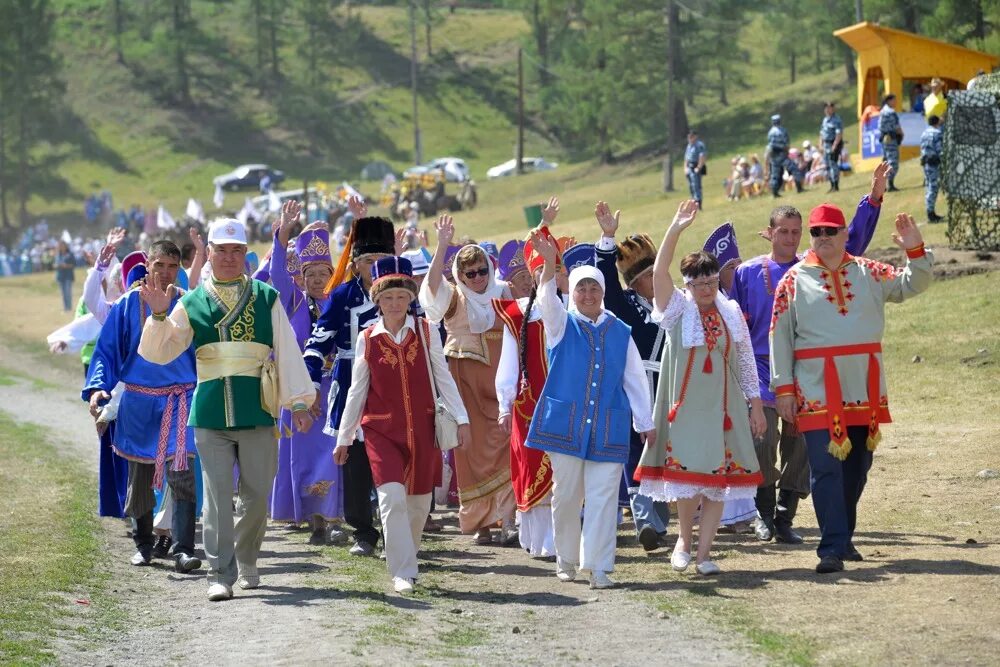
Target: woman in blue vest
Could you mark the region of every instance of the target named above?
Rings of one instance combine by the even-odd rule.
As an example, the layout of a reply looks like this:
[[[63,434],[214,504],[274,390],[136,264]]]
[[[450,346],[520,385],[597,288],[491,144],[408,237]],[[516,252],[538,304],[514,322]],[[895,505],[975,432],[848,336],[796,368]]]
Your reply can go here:
[[[630,327],[603,308],[604,277],[594,265],[579,266],[569,274],[570,311],[566,312],[556,292],[555,275],[557,247],[552,239],[536,231],[531,234],[531,243],[545,261],[536,297],[544,328],[549,360],[549,372],[529,429],[526,446],[548,452],[554,476],[552,507],[558,578],[563,581],[574,581],[578,569],[590,571],[590,588],[608,588],[615,585],[607,574],[614,570],[618,488],[630,447],[630,417],[644,441],[656,441],[650,410],[651,402],[642,359],[630,334]],[[586,507],[581,531],[580,509]]]

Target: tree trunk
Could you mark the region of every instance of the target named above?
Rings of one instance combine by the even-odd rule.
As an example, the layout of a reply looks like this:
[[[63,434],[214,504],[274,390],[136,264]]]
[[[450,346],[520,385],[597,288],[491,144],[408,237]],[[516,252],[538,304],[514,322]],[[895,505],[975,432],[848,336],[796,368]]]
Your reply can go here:
[[[790,83],[793,84],[796,82],[796,55],[794,51],[790,53],[789,61],[790,69]]]
[[[428,58],[432,57],[432,25],[431,0],[424,0],[425,29],[426,49]]]
[[[262,6],[261,5],[262,0],[253,0],[254,21],[256,34],[256,42],[257,74],[259,78],[264,69],[264,48],[263,43],[264,39],[263,18]]]
[[[121,3],[121,0],[113,0],[113,18],[115,37],[116,54],[118,62],[124,65],[125,61],[122,43],[122,35],[124,28],[124,20]]]
[[[0,114],[0,226],[7,228],[11,228],[7,207],[7,198],[8,182],[6,176],[6,145],[5,132],[6,128],[3,116]]]
[[[906,2],[908,3],[902,3],[902,17],[905,31],[906,30],[913,33],[917,33],[919,29],[919,18],[918,9],[914,4]]]
[[[279,5],[277,0],[271,0],[270,5],[269,38],[270,36],[271,68],[273,77],[277,80],[280,76],[280,71],[278,53],[278,34],[279,12]]]
[[[822,69],[821,38],[817,36],[815,47],[815,67],[816,73],[821,73]]]
[[[983,39],[986,37],[986,23],[983,8],[983,4],[981,0],[977,0],[972,4],[974,5],[973,14],[973,25],[974,27],[971,36],[976,38]]]
[[[674,192],[673,169],[673,154],[678,134],[676,119],[675,82],[677,72],[680,49],[680,36],[678,28],[679,16],[679,8],[674,0],[667,0],[666,5],[667,40],[667,114],[666,153],[663,163],[663,179],[662,183],[664,192]]]
[[[181,106],[186,107],[191,106],[190,88],[186,60],[186,0],[173,0],[173,22],[175,57],[175,64],[177,79],[179,102]]]
[[[726,76],[725,69],[721,61],[718,66],[719,78],[719,102],[724,106],[728,106],[726,82]]]
[[[536,44],[536,48],[539,57],[538,74],[540,85],[544,88],[548,87],[551,82],[551,77],[548,71],[549,55],[548,45],[549,39],[549,26],[542,21],[540,14],[540,0],[534,0],[533,7],[533,28]]]
[[[26,110],[25,105],[20,105],[18,129],[19,135],[17,153],[17,193],[19,208],[19,223],[22,228],[28,224],[27,202],[29,193],[28,180],[28,144]]]
[[[856,83],[858,74],[855,65],[855,60],[853,51],[845,47],[841,47],[844,58],[845,72],[847,81],[851,83]]]

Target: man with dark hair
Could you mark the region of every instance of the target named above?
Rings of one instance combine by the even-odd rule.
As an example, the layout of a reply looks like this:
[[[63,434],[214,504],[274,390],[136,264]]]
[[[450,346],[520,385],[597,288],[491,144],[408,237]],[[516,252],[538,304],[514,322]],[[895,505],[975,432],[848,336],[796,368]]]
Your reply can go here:
[[[769,387],[770,377],[768,333],[774,304],[775,289],[786,272],[802,258],[798,253],[802,233],[802,217],[798,210],[790,206],[779,206],[772,211],[767,229],[761,234],[771,242],[771,252],[744,262],[736,270],[730,295],[740,306],[747,320],[754,352],[767,427],[766,433],[754,441],[764,481],[759,488],[755,499],[758,515],[755,531],[759,540],[799,544],[803,539],[791,529],[799,499],[807,497],[809,490],[809,472],[804,443],[793,422],[782,422],[779,434],[775,397]],[[871,239],[878,222],[889,165],[883,162],[875,169],[870,193],[861,199],[847,235],[847,250],[854,255],[863,254]],[[780,468],[776,465],[780,451]]]
[[[940,164],[943,151],[943,141],[939,116],[931,115],[928,119],[928,126],[921,135],[920,144],[921,155],[920,160],[925,176],[925,203],[928,222],[935,223],[944,219],[935,212],[940,177]]]
[[[128,487],[125,512],[136,521],[133,536],[137,550],[131,561],[135,566],[149,565],[153,555],[153,511],[155,503],[153,488],[161,489],[165,478],[171,489],[174,503],[172,529],[175,569],[179,572],[191,572],[201,567],[201,562],[194,554],[195,520],[195,477],[189,461],[196,455],[192,429],[187,424],[187,414],[196,380],[194,352],[189,348],[175,360],[165,366],[149,363],[137,353],[144,322],[153,313],[141,296],[138,288],[133,288],[113,305],[99,336],[82,396],[95,418],[110,397],[110,391],[121,381],[125,386],[118,408],[113,446],[116,453],[129,461]],[[124,279],[139,279],[163,289],[174,284],[180,267],[181,252],[171,241],[156,241],[150,248],[145,266],[138,266]]]

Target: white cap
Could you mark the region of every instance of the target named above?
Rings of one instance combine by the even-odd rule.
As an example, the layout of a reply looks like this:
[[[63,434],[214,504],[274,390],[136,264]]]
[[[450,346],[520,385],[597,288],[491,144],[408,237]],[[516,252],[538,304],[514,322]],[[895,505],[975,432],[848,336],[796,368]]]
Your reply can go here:
[[[809,140],[805,140],[802,145],[804,149],[805,148],[810,148],[811,146],[811,144]]]
[[[413,276],[417,276],[426,275],[429,271],[429,264],[425,254],[419,249],[404,251],[400,256],[409,260],[411,264]]]
[[[219,218],[212,222],[209,228],[207,240],[209,244],[219,245],[226,244],[236,244],[247,245],[246,230],[244,224],[235,219],[227,218]]]

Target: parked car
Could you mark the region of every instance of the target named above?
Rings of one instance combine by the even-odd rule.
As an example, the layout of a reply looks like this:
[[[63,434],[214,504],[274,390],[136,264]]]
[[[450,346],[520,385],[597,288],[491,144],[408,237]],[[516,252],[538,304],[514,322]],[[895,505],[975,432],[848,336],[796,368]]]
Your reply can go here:
[[[444,170],[446,180],[452,182],[464,182],[470,180],[471,173],[465,161],[459,158],[451,157],[444,157],[435,159],[421,165],[415,166],[408,169],[403,173],[404,177],[419,175],[434,170]]]
[[[554,170],[558,167],[558,163],[553,163],[539,157],[526,157],[522,159],[523,169],[525,174],[534,172]],[[490,168],[486,173],[489,179],[516,175],[516,159],[512,159],[508,161]]]
[[[273,169],[265,164],[247,164],[239,166],[231,172],[212,179],[214,184],[226,190],[235,191],[243,189],[259,189],[261,180],[266,174],[270,175],[272,187],[285,180],[285,175],[282,171]]]

